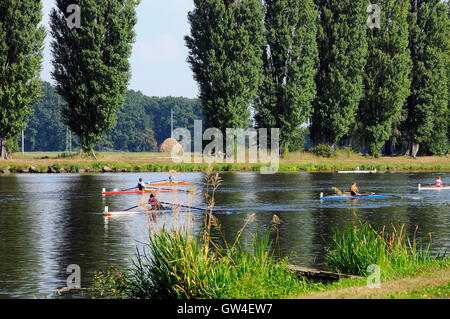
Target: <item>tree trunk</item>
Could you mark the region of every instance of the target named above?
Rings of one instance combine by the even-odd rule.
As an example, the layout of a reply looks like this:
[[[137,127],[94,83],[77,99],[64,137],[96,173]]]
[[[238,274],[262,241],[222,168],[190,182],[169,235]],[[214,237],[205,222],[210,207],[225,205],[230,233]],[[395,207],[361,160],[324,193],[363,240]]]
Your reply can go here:
[[[5,159],[5,160],[9,157],[7,157],[6,142],[7,141],[6,137],[0,137],[0,159]]]
[[[408,143],[407,149],[405,153],[405,156],[411,156],[415,158],[416,158],[417,154],[419,150],[420,144],[415,141],[411,138]]]
[[[416,157],[416,156],[419,150],[419,144],[417,142],[413,141],[411,147],[411,157],[412,155],[415,159]]]
[[[94,159],[98,159],[97,158],[93,149],[90,151],[83,147],[80,147],[79,155],[80,157],[84,156],[84,155],[88,157],[92,156]]]
[[[392,140],[389,140],[385,142],[385,148],[384,155],[387,156],[391,156],[392,154],[392,149],[391,151],[392,145]]]

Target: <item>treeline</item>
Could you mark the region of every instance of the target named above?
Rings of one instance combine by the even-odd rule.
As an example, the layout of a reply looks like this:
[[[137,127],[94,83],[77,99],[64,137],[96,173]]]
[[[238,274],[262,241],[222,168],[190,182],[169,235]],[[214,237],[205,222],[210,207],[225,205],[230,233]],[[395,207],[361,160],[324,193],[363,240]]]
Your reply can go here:
[[[194,10],[187,14],[191,29],[185,40],[189,52],[188,60],[199,88],[199,99],[206,127],[214,127],[223,132],[230,127],[280,128],[280,146],[282,152],[301,149],[308,134],[315,145],[339,146],[350,145],[373,155],[388,154],[393,150],[409,155],[447,153],[449,149],[450,6],[448,1],[432,0],[379,0],[374,5],[365,0],[194,0]],[[55,91],[61,98],[53,103],[59,106],[45,116],[52,116],[47,127],[58,133],[47,137],[47,147],[68,128],[77,138],[81,153],[95,156],[94,149],[153,150],[163,136],[168,137],[168,105],[178,104],[168,98],[155,102],[127,89],[131,74],[129,60],[135,38],[136,8],[141,1],[129,0],[56,0],[50,15],[51,50]],[[29,147],[33,150],[38,143],[37,130],[32,108],[42,91],[38,75],[41,68],[45,31],[42,25],[41,0],[2,0],[0,6],[0,158],[6,158],[28,122]],[[177,114],[177,126],[192,126],[192,118],[183,114],[195,113],[195,106],[182,102],[183,110]]]
[[[173,110],[173,120],[174,128],[179,127],[193,128],[194,120],[202,118],[199,100],[180,97],[149,97],[139,92],[128,90],[125,99],[124,106],[117,111],[117,125],[105,134],[105,138],[94,148],[99,151],[153,152],[158,150],[159,145],[167,138],[171,136],[171,114]],[[27,128],[24,133],[25,139],[24,147],[26,152],[41,151],[65,151],[71,148],[75,150],[80,147],[79,138],[74,135],[70,136],[68,129],[61,120],[61,110],[64,106],[65,102],[58,94],[53,86],[47,82],[42,82],[42,96],[34,106],[32,114],[29,118]]]
[[[238,1],[194,0],[195,8],[188,16],[191,27],[190,35],[185,38],[189,53],[188,59],[199,87],[203,111],[209,125],[223,130],[228,127],[245,126],[253,119],[256,127],[280,127],[280,145],[283,150],[295,150],[302,146],[306,133],[301,124],[309,123],[309,133],[315,145],[325,144],[331,147],[350,145],[359,150],[363,149],[375,156],[395,150],[410,155],[447,153],[449,146],[449,91],[450,45],[449,2],[436,0],[378,0],[376,5],[366,0],[249,0]]]

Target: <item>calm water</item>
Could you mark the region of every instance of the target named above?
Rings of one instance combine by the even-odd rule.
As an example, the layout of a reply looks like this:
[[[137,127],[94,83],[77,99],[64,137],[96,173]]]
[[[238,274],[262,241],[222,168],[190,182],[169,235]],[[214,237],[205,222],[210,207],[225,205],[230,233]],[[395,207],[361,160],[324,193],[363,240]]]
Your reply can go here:
[[[95,271],[105,270],[111,266],[127,266],[129,258],[145,237],[149,215],[141,214],[105,218],[102,214],[104,205],[115,211],[138,205],[139,195],[120,195],[101,197],[102,187],[108,190],[133,187],[141,175],[146,182],[167,179],[167,174],[146,174],[62,175],[28,175],[0,176],[0,298],[43,298],[51,295],[56,289],[66,286],[66,267],[72,263],[81,266],[81,287],[89,287]],[[431,231],[433,250],[450,250],[450,191],[417,191],[417,184],[432,183],[439,174],[445,182],[450,183],[450,173],[379,173],[371,175],[362,174],[298,173],[263,175],[256,173],[222,173],[223,182],[216,195],[216,208],[234,210],[237,214],[217,215],[228,240],[232,240],[250,214],[256,213],[256,219],[247,229],[247,233],[269,227],[274,213],[280,217],[280,241],[281,253],[292,255],[292,263],[317,268],[323,267],[324,241],[329,240],[334,229],[341,229],[357,222],[354,213],[363,221],[369,221],[376,226],[405,224],[409,233],[413,233],[415,225],[419,225],[417,236],[422,237]],[[332,194],[331,186],[346,190],[354,180],[358,181],[360,191],[392,194],[396,196],[388,199],[352,201],[319,201],[319,193]],[[179,193],[160,194],[160,200],[204,207],[203,185],[196,185],[197,194]],[[196,173],[178,174],[178,180],[202,183],[205,175]],[[194,211],[194,231],[201,228],[203,220],[202,211]],[[168,214],[156,218],[157,223],[172,223],[175,215]]]

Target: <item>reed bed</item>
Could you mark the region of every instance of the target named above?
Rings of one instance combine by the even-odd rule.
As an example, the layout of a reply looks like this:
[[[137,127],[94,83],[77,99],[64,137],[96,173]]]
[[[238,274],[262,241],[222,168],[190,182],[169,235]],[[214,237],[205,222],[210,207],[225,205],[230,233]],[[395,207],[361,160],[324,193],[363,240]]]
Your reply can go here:
[[[99,289],[100,295],[118,298],[181,299],[253,298],[251,299],[280,298],[297,295],[310,288],[308,282],[299,280],[296,274],[287,268],[288,258],[275,258],[274,254],[275,248],[270,240],[270,231],[276,232],[276,246],[279,239],[278,229],[279,219],[275,216],[269,229],[244,236],[245,230],[255,219],[255,214],[249,215],[231,243],[227,242],[219,220],[213,213],[214,195],[221,182],[218,174],[207,174],[206,179],[207,188],[205,195],[208,208],[204,215],[203,228],[197,233],[192,230],[192,217],[189,212],[184,212],[185,216],[179,220],[188,221],[153,226],[148,232],[148,237],[142,248],[136,250],[135,258],[131,259],[131,265],[124,273],[114,269],[104,273],[97,273],[94,286]],[[210,233],[213,229],[222,236],[222,240],[215,240]]]
[[[446,259],[446,254],[441,252],[434,254],[431,253],[431,234],[429,233],[418,241],[416,237],[418,226],[416,226],[412,239],[407,236],[404,224],[400,226],[396,227],[392,225],[392,232],[387,232],[385,226],[378,230],[373,228],[371,224],[360,222],[358,227],[350,227],[342,231],[336,230],[332,241],[327,248],[326,260],[329,268],[334,271],[349,274],[361,276],[368,276],[370,271],[369,265],[379,265],[383,279],[397,278],[414,273],[422,268],[432,265],[441,265]]]

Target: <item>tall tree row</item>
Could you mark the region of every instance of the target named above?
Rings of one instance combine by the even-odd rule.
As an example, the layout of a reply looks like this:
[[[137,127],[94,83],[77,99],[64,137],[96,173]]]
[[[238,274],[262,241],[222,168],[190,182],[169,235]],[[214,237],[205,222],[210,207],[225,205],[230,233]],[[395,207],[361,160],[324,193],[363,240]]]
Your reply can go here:
[[[411,0],[412,7],[410,25],[410,38],[409,43],[413,62],[411,92],[406,105],[407,111],[407,118],[404,124],[404,130],[408,142],[407,155],[416,156],[422,144],[432,154],[443,154],[448,148],[448,140],[447,136],[448,124],[448,97],[447,70],[448,66],[450,33],[447,4],[437,0]]]
[[[320,60],[316,82],[317,86],[317,97],[314,103],[314,110],[312,118],[312,137],[315,143],[325,143],[333,147],[342,137],[347,135],[356,120],[356,116],[359,104],[364,95],[363,77],[367,59],[367,12],[368,0],[316,0],[319,11],[317,39]]]
[[[295,141],[304,131],[299,127],[306,122],[311,115],[312,105],[316,92],[315,79],[318,54],[316,40],[316,22],[318,14],[313,0],[265,0],[265,29],[267,42],[263,55],[263,74],[264,78],[255,105],[256,112],[255,119],[258,127],[270,128],[274,127],[281,128],[280,135],[280,143],[281,149],[287,151],[291,147],[296,146]]]
[[[31,0],[1,0],[0,5],[0,159],[7,159],[7,139],[16,140],[17,135],[26,127],[26,119],[31,113],[32,105],[39,95],[41,90],[39,76],[39,71],[41,70],[42,52],[45,36],[45,28],[39,25],[42,18],[42,6],[41,1]]]
[[[130,65],[128,60],[131,54],[133,43],[135,39],[134,27],[137,22],[135,8],[137,4],[134,0],[56,0],[56,6],[50,14],[51,33],[53,37],[52,47],[54,71],[51,73],[57,84],[56,89],[66,102],[66,106],[62,111],[63,122],[81,139],[81,153],[87,153],[94,156],[93,148],[116,123],[117,111],[123,106],[130,76]],[[78,21],[71,21],[73,11],[67,10],[74,5],[78,5],[79,11]]]
[[[409,47],[409,28],[408,21],[410,5],[409,0],[381,0],[376,3],[381,7],[379,18],[379,27],[367,28],[368,40],[368,56],[364,74],[365,93],[359,108],[358,116],[363,128],[363,135],[367,141],[369,153],[378,156],[385,142],[391,138],[393,127],[402,118],[403,108],[410,93],[410,74],[412,66]]]
[[[188,14],[191,30],[190,35],[185,37],[186,45],[189,50],[188,60],[199,88],[199,98],[202,104],[203,113],[208,126],[217,128],[224,132],[226,128],[249,127],[250,112],[248,107],[255,100],[258,88],[262,80],[262,50],[264,42],[263,22],[264,16],[263,6],[261,0],[194,0],[194,10]]]

